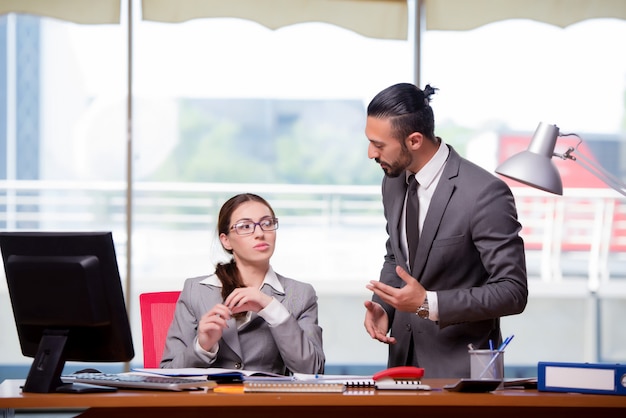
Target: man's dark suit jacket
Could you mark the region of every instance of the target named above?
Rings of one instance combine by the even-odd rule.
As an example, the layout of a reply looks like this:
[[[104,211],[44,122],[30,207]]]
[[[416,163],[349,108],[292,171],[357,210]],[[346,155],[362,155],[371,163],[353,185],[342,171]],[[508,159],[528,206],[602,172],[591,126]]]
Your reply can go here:
[[[458,155],[451,146],[450,153],[427,212],[411,274],[428,290],[437,292],[439,315],[439,322],[419,318],[415,313],[397,311],[374,295],[373,300],[381,304],[388,314],[391,326],[391,333],[398,341],[389,348],[389,367],[410,364],[425,368],[425,377],[470,377],[469,344],[485,349],[491,339],[495,345],[501,343],[500,317],[520,313],[525,309],[528,295],[525,256],[514,199],[509,188],[502,180]],[[405,284],[395,273],[395,265],[406,266],[406,261],[400,246],[400,224],[406,189],[405,175],[394,178],[385,176],[382,183],[382,195],[388,235],[385,260],[380,277],[380,281],[395,287],[401,287]],[[412,362],[409,356],[417,358],[418,365]],[[412,340],[414,354],[409,353]]]

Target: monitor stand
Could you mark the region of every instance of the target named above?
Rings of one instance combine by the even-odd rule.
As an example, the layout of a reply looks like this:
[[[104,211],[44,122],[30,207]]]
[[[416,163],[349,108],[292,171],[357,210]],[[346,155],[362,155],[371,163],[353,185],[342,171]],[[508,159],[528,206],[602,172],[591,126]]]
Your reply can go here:
[[[22,390],[23,392],[40,393],[82,393],[105,392],[117,391],[117,389],[113,387],[100,386],[87,384],[75,383],[63,383],[61,379],[61,375],[65,364],[64,351],[67,340],[68,330],[45,330],[39,345],[37,353],[32,364],[27,378]]]

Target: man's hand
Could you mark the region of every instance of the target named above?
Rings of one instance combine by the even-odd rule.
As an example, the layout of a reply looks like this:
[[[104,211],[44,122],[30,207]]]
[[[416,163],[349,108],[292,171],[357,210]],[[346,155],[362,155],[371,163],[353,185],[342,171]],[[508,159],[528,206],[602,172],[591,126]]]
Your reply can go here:
[[[366,310],[366,314],[364,324],[366,330],[371,337],[387,344],[395,344],[397,340],[393,337],[387,336],[387,331],[389,327],[387,314],[379,304],[371,301],[367,301],[364,303]]]
[[[371,281],[366,287],[372,291],[386,303],[401,311],[414,313],[417,309],[424,301],[426,297],[426,289],[414,278],[401,267],[396,265],[396,274],[407,284],[399,289],[385,284],[379,281]]]

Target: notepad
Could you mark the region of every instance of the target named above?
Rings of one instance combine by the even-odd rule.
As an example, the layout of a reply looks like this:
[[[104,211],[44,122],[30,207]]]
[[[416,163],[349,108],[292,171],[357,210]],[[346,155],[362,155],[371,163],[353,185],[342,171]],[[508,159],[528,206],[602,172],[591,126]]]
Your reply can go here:
[[[346,387],[347,386],[341,383],[325,382],[308,382],[298,381],[288,382],[264,381],[255,380],[251,381],[244,381],[243,385],[244,389],[244,392],[323,392],[327,393],[331,392],[336,393],[340,393],[345,391]]]
[[[418,380],[402,380],[385,379],[376,381],[375,385],[376,389],[381,390],[417,390],[430,391],[431,389],[430,385],[423,384]]]

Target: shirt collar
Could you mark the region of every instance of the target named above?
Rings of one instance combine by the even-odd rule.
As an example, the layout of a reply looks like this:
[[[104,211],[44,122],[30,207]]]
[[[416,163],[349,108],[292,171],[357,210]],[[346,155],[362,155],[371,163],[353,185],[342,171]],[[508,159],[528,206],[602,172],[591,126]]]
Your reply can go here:
[[[442,139],[438,149],[434,155],[415,175],[416,178],[421,188],[428,189],[433,182],[438,176],[444,165],[449,155],[449,149]],[[409,177],[412,173],[407,171],[406,173],[407,183]]]
[[[261,288],[266,284],[273,288],[276,292],[284,294],[284,289],[272,267],[270,266],[267,272],[261,285]],[[222,284],[216,274],[211,274],[211,275],[200,281],[200,283],[222,288]]]

